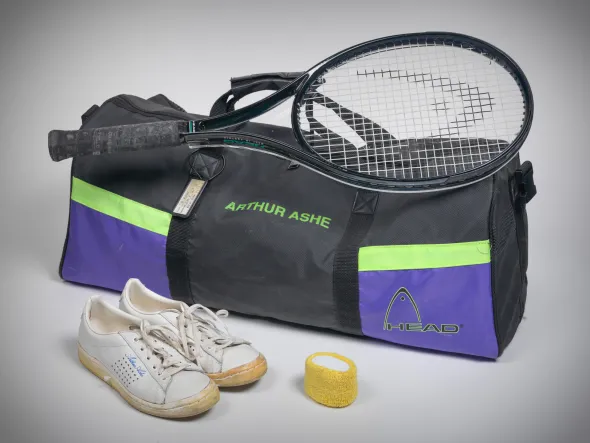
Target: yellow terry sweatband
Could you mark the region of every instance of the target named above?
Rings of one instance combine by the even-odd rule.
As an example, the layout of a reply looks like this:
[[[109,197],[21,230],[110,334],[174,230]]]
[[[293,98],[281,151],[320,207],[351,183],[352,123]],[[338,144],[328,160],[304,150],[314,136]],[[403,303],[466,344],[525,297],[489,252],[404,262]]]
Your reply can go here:
[[[326,406],[333,407],[344,407],[350,405],[356,399],[357,393],[357,370],[353,361],[340,355],[333,353],[320,352],[311,355],[306,359],[305,366],[304,388],[307,395],[315,401]]]

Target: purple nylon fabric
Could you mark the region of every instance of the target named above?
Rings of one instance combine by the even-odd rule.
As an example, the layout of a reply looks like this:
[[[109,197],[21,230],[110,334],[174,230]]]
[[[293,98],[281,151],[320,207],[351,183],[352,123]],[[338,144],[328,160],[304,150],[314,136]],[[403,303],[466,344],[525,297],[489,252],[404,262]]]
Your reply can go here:
[[[359,272],[359,304],[363,334],[368,336],[400,344],[449,352],[493,358],[499,356],[494,326],[491,290],[491,267],[489,263],[477,265],[430,269],[391,271],[367,271]],[[400,288],[407,289],[399,292],[392,305],[387,319],[385,318],[389,305]],[[448,332],[458,328],[458,333],[436,332],[443,329],[443,324]]]
[[[149,289],[170,298],[166,264],[166,237],[162,235],[140,228],[89,208],[72,200],[70,217],[69,236],[62,271],[64,280],[121,291],[129,278],[139,278]]]

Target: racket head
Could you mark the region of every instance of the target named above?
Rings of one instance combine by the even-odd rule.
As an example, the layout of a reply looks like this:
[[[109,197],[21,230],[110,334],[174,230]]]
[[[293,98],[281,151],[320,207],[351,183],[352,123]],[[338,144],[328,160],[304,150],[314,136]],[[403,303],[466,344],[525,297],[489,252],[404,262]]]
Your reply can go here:
[[[506,53],[486,42],[463,34],[440,32],[427,32],[381,38],[346,49],[315,66],[298,89],[292,106],[292,124],[295,135],[299,142],[327,163],[343,170],[360,181],[369,180],[375,185],[382,182],[383,187],[401,192],[419,191],[462,186],[483,179],[497,171],[514,158],[530,131],[534,107],[532,91],[524,72]]]

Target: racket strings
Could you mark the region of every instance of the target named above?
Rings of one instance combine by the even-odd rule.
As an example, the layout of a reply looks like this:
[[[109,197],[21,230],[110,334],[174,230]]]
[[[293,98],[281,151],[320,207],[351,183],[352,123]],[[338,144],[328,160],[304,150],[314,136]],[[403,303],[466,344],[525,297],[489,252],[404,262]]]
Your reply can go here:
[[[484,54],[460,44],[454,45],[447,42],[416,42],[378,48],[355,56],[323,73],[303,95],[298,114],[300,126],[307,142],[320,155],[327,160],[343,167],[376,176],[400,179],[430,178],[461,173],[476,168],[493,160],[512,142],[522,127],[525,109],[522,93],[514,77],[501,65]]]

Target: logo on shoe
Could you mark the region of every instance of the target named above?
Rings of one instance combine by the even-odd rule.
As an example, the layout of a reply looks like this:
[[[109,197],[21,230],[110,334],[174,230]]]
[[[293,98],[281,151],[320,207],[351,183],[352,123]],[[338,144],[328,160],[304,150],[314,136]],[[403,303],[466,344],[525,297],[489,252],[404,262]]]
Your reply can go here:
[[[428,332],[450,334],[457,334],[460,330],[461,325],[451,324],[440,324],[428,323],[424,325],[422,321],[418,306],[410,293],[405,287],[402,287],[392,296],[384,318],[384,325],[383,329],[386,331],[391,331],[395,329],[404,332]],[[392,322],[393,317],[397,320]]]
[[[145,369],[138,365],[136,361],[137,359],[138,358],[126,355],[127,358],[130,363],[136,370],[138,374],[142,377],[145,375],[146,371]]]

